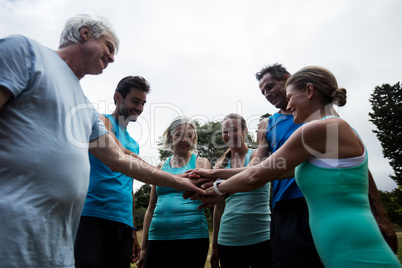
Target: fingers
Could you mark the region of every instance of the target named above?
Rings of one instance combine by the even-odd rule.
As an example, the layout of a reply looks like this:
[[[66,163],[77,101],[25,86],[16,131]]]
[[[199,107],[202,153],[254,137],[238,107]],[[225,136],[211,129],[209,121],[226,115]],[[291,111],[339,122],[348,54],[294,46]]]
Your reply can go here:
[[[196,199],[200,200],[203,204],[199,206],[198,205],[198,209],[202,209],[214,206],[215,205],[224,199],[224,197],[222,196],[213,196],[207,195],[209,196],[201,195],[200,195],[196,197],[198,198]],[[193,198],[192,199],[193,201]]]

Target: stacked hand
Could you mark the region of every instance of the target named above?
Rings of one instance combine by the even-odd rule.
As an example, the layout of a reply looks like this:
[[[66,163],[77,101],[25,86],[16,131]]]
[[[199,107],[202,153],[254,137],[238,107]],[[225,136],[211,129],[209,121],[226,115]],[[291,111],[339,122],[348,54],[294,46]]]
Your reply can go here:
[[[184,199],[200,200],[203,204],[198,207],[198,209],[201,209],[213,206],[223,199],[223,197],[216,194],[213,188],[213,184],[216,179],[208,178],[209,174],[207,169],[192,169],[181,175],[182,177],[189,178],[192,183],[196,186],[200,188],[205,190],[206,194],[202,195],[198,193],[186,191],[183,195]]]

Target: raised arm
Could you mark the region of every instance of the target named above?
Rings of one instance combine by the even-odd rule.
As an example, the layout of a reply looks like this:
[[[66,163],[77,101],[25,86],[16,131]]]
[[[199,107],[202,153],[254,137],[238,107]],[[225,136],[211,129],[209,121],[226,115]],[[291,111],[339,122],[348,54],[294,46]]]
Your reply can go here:
[[[256,152],[253,152],[253,156],[248,165],[249,167],[254,166],[260,163],[266,159],[270,154],[270,148],[267,139],[265,135],[268,124],[268,118],[265,118],[259,123],[257,133],[257,142],[258,148]]]

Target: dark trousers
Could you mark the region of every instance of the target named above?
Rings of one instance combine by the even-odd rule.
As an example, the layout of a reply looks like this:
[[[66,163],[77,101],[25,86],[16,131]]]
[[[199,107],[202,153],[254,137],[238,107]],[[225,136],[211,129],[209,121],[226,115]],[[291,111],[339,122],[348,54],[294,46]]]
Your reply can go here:
[[[218,244],[218,250],[220,261],[221,267],[224,268],[273,268],[273,261],[271,245],[269,240],[255,244],[244,246],[226,246]]]
[[[91,267],[102,268],[102,267],[109,268],[129,268],[131,258],[133,242],[133,228],[125,224],[119,222],[106,220],[101,218],[82,216],[81,219],[75,242],[75,262],[77,268]]]
[[[273,210],[271,217],[271,242],[274,260],[274,268],[291,268],[295,267],[300,268],[323,268],[323,265],[316,250],[311,234],[309,223],[308,208],[304,198],[299,198],[282,201],[278,201]]]
[[[144,264],[144,268],[204,268],[209,248],[209,238],[202,238],[198,239],[167,240],[148,240]]]

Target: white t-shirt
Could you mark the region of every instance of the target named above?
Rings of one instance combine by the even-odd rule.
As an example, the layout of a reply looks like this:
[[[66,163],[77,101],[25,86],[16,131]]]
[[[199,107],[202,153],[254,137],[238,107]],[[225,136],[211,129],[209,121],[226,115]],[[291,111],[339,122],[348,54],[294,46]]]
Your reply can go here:
[[[89,179],[88,141],[108,133],[96,111],[84,94],[77,78],[72,71],[56,52],[32,40],[22,36],[12,36],[0,40],[0,84],[12,92],[15,96],[0,109],[0,267],[74,267],[74,240],[87,191]]]

